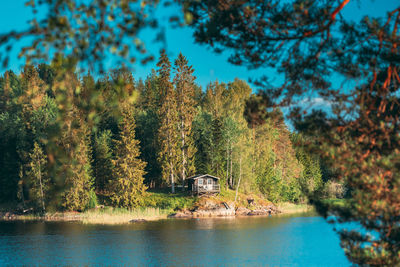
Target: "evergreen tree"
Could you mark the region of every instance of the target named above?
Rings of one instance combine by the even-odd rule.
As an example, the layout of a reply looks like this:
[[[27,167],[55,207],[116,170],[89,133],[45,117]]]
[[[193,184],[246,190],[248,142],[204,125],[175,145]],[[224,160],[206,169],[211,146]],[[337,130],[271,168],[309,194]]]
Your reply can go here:
[[[114,167],[112,160],[113,155],[112,154],[111,140],[112,135],[110,130],[106,130],[101,132],[95,136],[94,144],[93,157],[93,168],[95,180],[95,186],[96,192],[105,192],[108,181],[112,179],[113,175]]]
[[[153,69],[152,72],[147,78],[142,86],[138,83],[139,101],[135,102],[136,110],[136,138],[140,141],[141,159],[147,163],[146,168],[145,183],[151,188],[162,185],[162,169],[158,161],[158,155],[160,148],[158,133],[161,118],[159,112],[161,105],[163,91],[156,73]]]
[[[93,182],[91,166],[89,139],[88,131],[84,125],[70,132],[74,136],[64,136],[67,138],[62,142],[67,153],[67,158],[62,167],[66,175],[65,180],[65,186],[66,190],[63,195],[63,207],[69,210],[73,210],[82,211],[88,207],[90,199],[90,193],[93,189]],[[68,140],[73,141],[67,145]]]
[[[195,114],[195,103],[194,99],[195,95],[195,89],[194,82],[195,78],[193,75],[194,69],[188,65],[187,59],[180,53],[175,62],[175,72],[174,83],[176,88],[179,119],[178,127],[180,134],[180,145],[179,143],[181,160],[180,165],[180,174],[183,186],[182,189],[184,190],[185,181],[187,176],[195,173],[194,158],[195,150],[192,133],[192,124]]]
[[[211,173],[219,177],[224,177],[225,172],[224,159],[225,144],[224,140],[223,131],[224,131],[223,127],[223,123],[219,117],[215,117],[212,122],[211,126],[212,138],[212,143],[210,147],[211,165]]]
[[[149,108],[144,109],[140,106],[136,111],[136,136],[140,143],[140,148],[141,154],[140,158],[147,163],[145,170],[146,172],[145,179],[145,183],[151,188],[162,185],[161,172],[161,167],[158,161],[158,155],[160,147],[158,137],[158,133],[160,126],[160,120],[156,110]]]
[[[196,150],[195,159],[195,166],[198,173],[207,173],[212,174],[212,162],[211,158],[212,142],[213,137],[212,136],[212,130],[210,126],[212,123],[212,115],[208,112],[201,108],[197,114],[193,123],[193,137],[195,141]]]
[[[29,165],[28,176],[30,184],[30,199],[34,201],[36,207],[40,207],[43,213],[45,211],[46,207],[45,203],[47,198],[47,193],[50,187],[50,180],[48,176],[46,167],[47,163],[47,158],[39,144],[35,142],[34,147],[32,151],[29,155],[29,160],[30,158]]]
[[[162,169],[162,174],[163,180],[171,184],[172,193],[175,193],[175,183],[177,176],[179,156],[178,143],[178,117],[176,101],[176,93],[170,80],[171,65],[168,57],[164,51],[162,51],[159,61],[157,65],[159,68],[158,72],[159,74],[159,84],[161,92],[161,107],[159,111],[159,115],[161,118],[161,123],[158,134],[160,148],[159,155],[159,159]]]
[[[146,162],[143,162],[140,158],[140,154],[139,141],[135,139],[135,127],[134,114],[132,106],[124,102],[121,106],[121,113],[122,119],[120,123],[120,136],[116,143],[116,159],[114,160],[115,172],[114,178],[111,182],[110,186],[111,200],[116,206],[134,208],[142,204],[145,193],[146,187],[143,182],[144,178]]]

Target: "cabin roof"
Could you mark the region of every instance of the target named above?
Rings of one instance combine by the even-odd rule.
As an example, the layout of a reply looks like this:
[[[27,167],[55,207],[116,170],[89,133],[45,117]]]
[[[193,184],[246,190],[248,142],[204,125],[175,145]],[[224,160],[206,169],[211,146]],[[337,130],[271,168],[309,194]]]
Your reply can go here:
[[[195,175],[188,178],[186,179],[190,180],[188,179],[192,179],[194,180],[199,178],[208,177],[219,180],[220,178],[207,174],[201,174],[199,175]]]

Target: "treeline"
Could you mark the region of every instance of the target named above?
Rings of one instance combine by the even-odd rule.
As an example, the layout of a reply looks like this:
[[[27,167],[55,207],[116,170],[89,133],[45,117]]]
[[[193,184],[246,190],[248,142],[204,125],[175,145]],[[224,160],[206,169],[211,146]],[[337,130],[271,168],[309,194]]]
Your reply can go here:
[[[205,90],[195,84],[194,70],[181,53],[172,64],[165,53],[161,53],[157,67],[145,80],[135,81],[131,73],[124,70],[114,70],[96,80],[90,73],[81,77],[76,70],[74,62],[59,58],[50,65],[26,66],[19,75],[7,70],[0,79],[0,201],[17,203],[41,211],[51,209],[82,210],[96,206],[99,200],[103,203],[123,207],[135,207],[143,205],[147,188],[171,187],[173,193],[177,185],[183,185],[187,177],[199,173],[207,173],[220,177],[223,190],[236,188],[240,182],[240,190],[246,193],[258,193],[273,201],[304,201],[309,193],[317,191],[322,187],[322,174],[318,159],[308,153],[300,146],[293,146],[293,141],[300,142],[301,136],[290,133],[279,110],[268,111],[263,119],[255,118],[248,106],[256,97],[247,83],[238,79],[227,84],[216,82],[210,83]]]

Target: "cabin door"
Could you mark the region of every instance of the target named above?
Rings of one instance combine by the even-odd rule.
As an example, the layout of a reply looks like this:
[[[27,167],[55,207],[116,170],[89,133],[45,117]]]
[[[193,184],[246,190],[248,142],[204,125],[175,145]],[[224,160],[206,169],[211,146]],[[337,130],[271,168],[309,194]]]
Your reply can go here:
[[[213,185],[213,181],[210,177],[208,180],[207,178],[207,188],[208,190],[212,190],[213,188],[212,189]]]

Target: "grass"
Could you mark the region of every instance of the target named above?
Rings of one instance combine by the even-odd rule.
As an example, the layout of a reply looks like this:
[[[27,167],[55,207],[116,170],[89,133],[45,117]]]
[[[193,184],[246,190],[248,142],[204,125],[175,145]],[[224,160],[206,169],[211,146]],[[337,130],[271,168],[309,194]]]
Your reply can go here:
[[[190,209],[195,206],[201,205],[209,201],[217,203],[225,202],[233,207],[235,196],[235,190],[224,190],[219,194],[215,196],[210,196],[203,198],[194,197],[185,192],[179,192],[172,194],[165,190],[149,191],[144,200],[143,207],[134,209],[114,208],[106,205],[105,208],[91,209],[81,213],[77,212],[61,212],[47,213],[45,219],[39,214],[16,215],[15,219],[22,220],[36,220],[43,219],[51,221],[80,221],[86,224],[123,224],[128,223],[133,220],[154,220],[165,219],[170,214],[177,210]],[[293,214],[314,211],[314,206],[307,204],[297,204],[286,202],[275,204],[283,214]],[[251,194],[251,195],[239,193],[237,198],[236,207],[240,206],[252,209],[257,207],[248,203],[247,199],[252,198],[257,205],[266,206],[273,203],[257,195]],[[325,203],[342,206],[345,205],[345,200],[339,199],[326,199]],[[13,203],[0,205],[0,216],[2,211],[12,210]]]
[[[143,207],[134,209],[106,207],[102,209],[93,209],[80,213],[80,221],[86,224],[121,224],[128,223],[133,220],[145,220],[149,221],[162,219],[166,219],[168,215],[179,209],[188,209],[192,207],[197,200],[197,197],[193,197],[184,192],[178,192],[174,194],[163,191],[150,191],[144,199]]]
[[[159,208],[165,210],[170,210],[172,211],[180,209],[189,209],[193,207],[198,198],[197,197],[193,197],[189,195],[185,192],[178,192],[174,194],[165,192],[149,192],[145,199],[144,206],[147,207]]]
[[[313,206],[309,204],[298,204],[287,202],[281,202],[283,203],[279,203],[276,205],[281,212],[285,214],[288,214],[301,213],[313,211],[315,210]]]
[[[322,202],[325,204],[331,205],[333,206],[344,207],[346,204],[346,199],[324,199]]]
[[[107,207],[103,209],[95,209],[86,211],[81,214],[81,221],[85,224],[123,224],[128,223],[133,220],[145,220],[149,221],[154,220],[165,219],[172,212],[169,210],[165,210],[158,208],[149,207],[130,210],[129,209]]]

